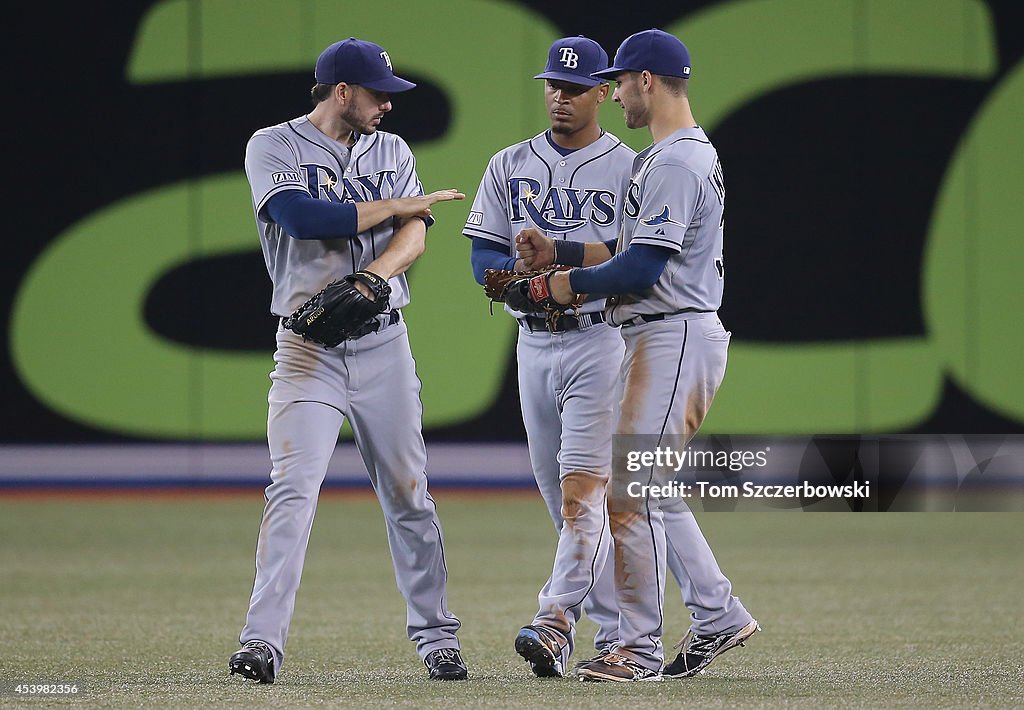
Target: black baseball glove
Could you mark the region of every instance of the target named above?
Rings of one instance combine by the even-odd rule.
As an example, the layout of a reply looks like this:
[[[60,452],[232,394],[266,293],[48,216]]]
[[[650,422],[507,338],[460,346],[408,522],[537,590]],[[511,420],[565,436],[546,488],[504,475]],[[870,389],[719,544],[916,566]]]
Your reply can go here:
[[[385,279],[364,269],[332,282],[302,305],[284,321],[284,327],[310,340],[326,347],[335,347],[344,340],[357,338],[374,331],[375,317],[389,309],[390,287]],[[372,300],[363,295],[356,287],[357,282],[365,285],[375,296]]]

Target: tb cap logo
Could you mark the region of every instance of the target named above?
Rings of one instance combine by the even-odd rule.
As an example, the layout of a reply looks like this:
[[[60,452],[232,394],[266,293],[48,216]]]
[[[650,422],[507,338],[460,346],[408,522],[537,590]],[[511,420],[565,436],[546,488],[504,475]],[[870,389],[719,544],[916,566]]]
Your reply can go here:
[[[388,54],[386,51],[381,51],[380,54],[381,57],[387,65],[388,69],[393,71],[392,63]]]
[[[578,67],[579,56],[572,47],[562,47],[559,49],[560,55],[559,61],[568,69],[574,69]]]

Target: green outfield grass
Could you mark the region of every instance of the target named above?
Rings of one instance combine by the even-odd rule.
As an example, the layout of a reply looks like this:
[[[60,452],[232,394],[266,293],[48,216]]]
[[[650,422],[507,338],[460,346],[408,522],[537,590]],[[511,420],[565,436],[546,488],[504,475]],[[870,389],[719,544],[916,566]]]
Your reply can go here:
[[[399,706],[414,708],[485,707],[587,708],[644,707],[1005,707],[1024,705],[1024,631],[1020,622],[1024,569],[1024,514],[721,513],[700,515],[701,523],[734,587],[764,628],[746,647],[724,654],[702,678],[659,683],[614,685],[536,679],[511,648],[516,630],[532,618],[537,590],[549,568],[555,536],[538,497],[527,495],[469,495],[435,492],[447,540],[451,608],[463,619],[462,644],[472,674],[469,683],[430,683],[405,634],[405,607],[395,587],[381,516],[373,498],[328,496],[320,504],[284,667],[274,686],[258,686],[227,675],[226,660],[235,649],[252,582],[254,544],[262,506],[261,492],[225,498],[165,499],[124,495],[109,499],[0,499],[0,682],[80,682],[86,686],[78,702],[92,707]],[[674,585],[668,599],[668,646],[686,631],[686,614]],[[581,651],[586,653],[595,627],[581,625]],[[0,706],[38,705],[5,695]]]

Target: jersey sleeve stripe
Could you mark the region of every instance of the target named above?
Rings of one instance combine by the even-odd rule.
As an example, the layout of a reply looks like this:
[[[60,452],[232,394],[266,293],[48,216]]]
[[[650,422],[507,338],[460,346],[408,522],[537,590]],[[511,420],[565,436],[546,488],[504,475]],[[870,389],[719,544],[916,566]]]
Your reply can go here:
[[[630,241],[630,245],[635,244],[646,244],[656,246],[669,248],[676,253],[681,253],[682,247],[678,242],[660,237],[648,235],[641,236],[634,236]]]

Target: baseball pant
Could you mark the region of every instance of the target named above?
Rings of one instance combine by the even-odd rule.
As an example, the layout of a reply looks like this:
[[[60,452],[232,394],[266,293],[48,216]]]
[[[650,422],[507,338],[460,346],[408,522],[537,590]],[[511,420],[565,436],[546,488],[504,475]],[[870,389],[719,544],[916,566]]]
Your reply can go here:
[[[533,471],[559,538],[552,573],[538,594],[539,610],[533,623],[557,630],[566,641],[564,664],[574,647],[574,630],[582,609],[599,628],[593,642],[598,651],[614,646],[620,635],[612,565],[607,563],[611,540],[606,515],[605,485],[610,467],[613,423],[613,401],[623,356],[623,341],[617,329],[598,324],[590,328],[561,334],[533,333],[521,328],[517,346],[520,397]],[[680,529],[672,538],[688,545],[679,551],[669,545],[668,567],[680,586],[684,602],[691,609],[696,633],[707,633],[729,620],[718,617],[723,610],[707,606],[719,597],[721,578],[700,566],[711,550],[702,551],[685,528],[696,524],[691,515],[671,519],[672,527]],[[696,583],[688,577],[685,558],[698,575]],[[707,546],[698,530],[697,538]]]
[[[456,634],[461,622],[447,609],[443,536],[434,503],[427,490],[426,453],[421,428],[420,388],[404,322],[327,350],[288,331],[279,328],[269,396],[268,439],[273,468],[257,544],[255,581],[246,622],[239,640],[263,640],[273,648],[280,669],[320,489],[345,416],[349,418],[357,447],[383,511],[397,584],[407,604],[407,633],[421,658],[437,648],[459,648]]]
[[[624,346],[616,328],[600,324],[588,328],[559,334],[520,329],[517,352],[521,406],[534,475],[558,535],[553,571],[538,594],[539,610],[533,623],[556,630],[565,640],[563,668],[573,650],[575,627],[583,610],[599,627],[594,643],[597,648],[609,647],[618,637],[618,618],[610,566],[604,574],[611,539],[607,520],[606,489],[611,460],[612,407],[610,394],[614,389]]]
[[[629,494],[629,483],[663,486],[675,478],[675,471],[651,466],[632,473],[623,464],[622,450],[669,445],[680,451],[689,443],[703,422],[725,373],[730,336],[716,314],[681,314],[664,320],[621,328],[626,350],[622,368],[615,429],[616,437],[608,504],[615,553],[614,576],[619,612],[619,653],[659,672],[664,660],[663,635],[663,610],[666,564],[674,556],[685,572],[681,585],[683,598],[691,612],[693,632],[704,635],[738,630],[752,619],[735,595],[683,498]]]

